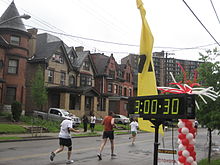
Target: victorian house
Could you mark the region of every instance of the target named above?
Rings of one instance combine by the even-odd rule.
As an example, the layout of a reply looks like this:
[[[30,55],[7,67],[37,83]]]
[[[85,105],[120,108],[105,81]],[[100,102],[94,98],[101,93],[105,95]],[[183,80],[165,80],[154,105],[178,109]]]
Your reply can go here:
[[[112,111],[118,114],[128,115],[127,108],[128,98],[129,96],[133,96],[133,78],[132,69],[128,61],[126,64],[119,65],[118,63],[117,63],[112,55],[109,57],[103,54],[96,53],[91,55],[95,67],[96,69],[96,74],[95,79],[96,89],[100,92],[99,105],[100,110],[105,109],[105,101],[109,102],[109,111]]]
[[[15,101],[22,103],[24,109],[25,102],[25,98],[26,88],[25,84],[26,74],[26,66],[28,55],[28,41],[31,35],[27,31],[21,19],[22,18],[19,14],[17,9],[13,1],[5,11],[0,19],[0,101],[1,109],[10,109],[10,105]]]
[[[74,49],[73,47],[68,47],[62,40],[57,37],[47,33],[37,34],[37,29],[28,29],[32,36],[29,43],[30,52],[30,56],[28,62],[27,76],[27,80],[26,111],[32,111],[35,109],[33,101],[31,97],[31,82],[34,78],[34,74],[40,65],[44,73],[44,80],[48,93],[48,101],[43,110],[46,111],[51,107],[55,107],[65,109],[74,114],[81,117],[85,114],[89,115],[92,113],[96,114],[98,101],[99,93],[94,87],[95,86],[94,75],[95,70],[91,62],[90,53],[89,51],[83,51],[83,47],[78,47]],[[101,116],[106,115],[106,112],[102,115]]]

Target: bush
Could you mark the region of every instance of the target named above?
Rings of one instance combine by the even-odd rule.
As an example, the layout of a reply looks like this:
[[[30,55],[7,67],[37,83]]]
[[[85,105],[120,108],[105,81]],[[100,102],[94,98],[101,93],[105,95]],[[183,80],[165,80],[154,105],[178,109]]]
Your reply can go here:
[[[13,102],[11,106],[12,116],[13,118],[16,122],[19,121],[22,111],[22,107],[20,102],[16,101],[14,103]]]

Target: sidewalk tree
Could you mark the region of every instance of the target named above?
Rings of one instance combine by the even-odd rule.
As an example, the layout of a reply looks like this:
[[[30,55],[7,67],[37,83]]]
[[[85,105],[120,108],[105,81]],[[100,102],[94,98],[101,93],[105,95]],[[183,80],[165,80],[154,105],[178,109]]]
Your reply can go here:
[[[32,79],[31,88],[31,92],[33,99],[34,102],[39,109],[42,110],[44,104],[46,103],[47,99],[47,91],[45,86],[44,85],[44,76],[42,68],[39,65],[38,67],[33,80]]]
[[[220,63],[214,59],[218,56],[218,51],[216,48],[212,50],[208,50],[206,56],[201,53],[200,54],[200,59],[203,63],[199,65],[198,72],[199,76],[198,78],[198,82],[203,85],[201,86],[208,87],[213,87],[215,91],[220,91]],[[212,135],[212,131],[218,129],[216,130],[220,130],[220,108],[219,110],[220,104],[220,98],[218,97],[216,101],[211,100],[206,98],[207,104],[201,101],[199,104],[200,110],[197,111],[197,117],[200,124],[206,127],[207,127],[209,134],[209,145],[208,162],[210,162],[211,155]]]

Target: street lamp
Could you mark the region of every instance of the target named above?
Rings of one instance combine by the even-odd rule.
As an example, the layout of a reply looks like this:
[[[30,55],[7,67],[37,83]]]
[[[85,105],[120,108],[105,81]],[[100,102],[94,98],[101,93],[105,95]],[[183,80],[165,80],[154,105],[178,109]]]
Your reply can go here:
[[[15,16],[8,19],[4,21],[0,22],[0,26],[1,25],[5,23],[18,18],[22,18],[27,20],[27,19],[31,18],[31,16],[26,14],[22,14],[24,15]]]

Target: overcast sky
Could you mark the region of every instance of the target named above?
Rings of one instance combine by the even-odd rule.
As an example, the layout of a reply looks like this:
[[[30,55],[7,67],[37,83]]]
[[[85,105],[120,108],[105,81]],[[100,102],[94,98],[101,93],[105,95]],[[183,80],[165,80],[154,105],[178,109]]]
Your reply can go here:
[[[130,53],[139,53],[139,49],[141,25],[141,19],[139,11],[136,6],[136,0],[51,0],[14,0],[20,14],[27,14],[31,15],[31,19],[23,21],[27,29],[34,27],[40,29],[38,33],[51,32],[60,38],[69,46],[84,46],[87,51],[104,53],[107,55],[113,54],[117,61],[124,57]],[[212,38],[205,30],[189,10],[182,0],[142,0],[146,11],[146,17],[154,37],[154,47],[153,51],[165,51],[176,54],[168,56],[181,59],[198,60],[199,56],[199,52],[204,52],[205,49],[219,47]],[[210,32],[214,36],[216,40],[220,42],[220,24],[211,3],[212,2],[219,17],[220,17],[220,0],[185,0],[194,12]],[[0,0],[0,14],[2,15],[11,2],[11,0]],[[179,48],[188,48],[201,46],[212,45],[195,49],[176,49]],[[93,41],[89,39],[99,40],[100,42]],[[112,42],[116,44],[107,43],[102,41]],[[61,36],[60,32],[66,34]]]

